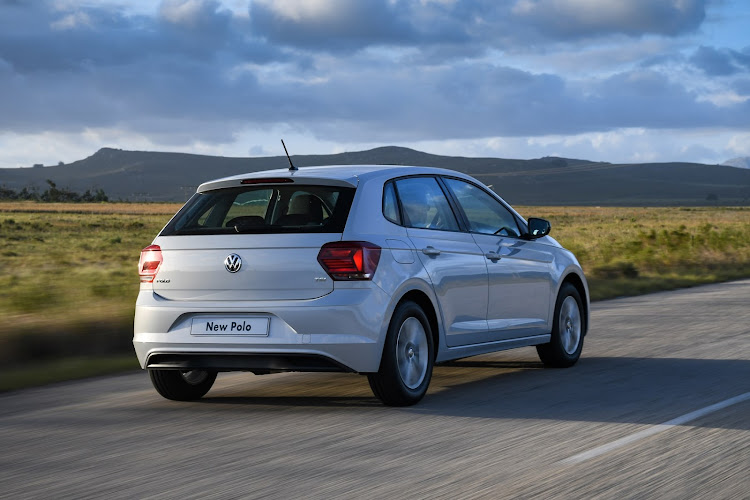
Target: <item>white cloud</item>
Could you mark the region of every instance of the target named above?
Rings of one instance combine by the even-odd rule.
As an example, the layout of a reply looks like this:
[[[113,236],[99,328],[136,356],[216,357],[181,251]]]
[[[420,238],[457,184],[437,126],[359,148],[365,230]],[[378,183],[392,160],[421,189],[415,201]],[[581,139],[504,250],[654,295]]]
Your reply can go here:
[[[219,3],[211,0],[162,0],[159,9],[159,13],[162,18],[174,24],[190,26],[194,26],[201,21],[207,9],[214,11],[218,8]]]
[[[543,32],[576,38],[605,33],[622,33],[636,35],[651,33],[670,35],[694,31],[705,18],[704,0],[517,0],[512,9],[513,14],[535,26]]]
[[[734,134],[730,131],[704,130],[689,131],[679,130],[667,130],[659,131],[637,128],[615,130],[604,133],[589,133],[566,136],[556,135],[522,138],[497,137],[493,138],[443,141],[424,141],[401,145],[412,147],[436,154],[463,156],[493,157],[527,159],[551,156],[617,163],[680,161],[713,164],[721,163],[730,157],[750,155],[750,134]]]
[[[706,95],[699,98],[699,100],[709,102],[719,107],[724,108],[731,107],[746,102],[750,100],[750,96],[740,95],[733,91],[727,90]]]
[[[732,155],[739,156],[750,156],[750,133],[742,133],[738,134],[733,134],[727,142],[726,148]]]
[[[507,65],[534,72],[551,72],[574,75],[578,77],[601,76],[633,68],[653,59],[663,57],[667,61],[660,61],[660,65],[672,64],[672,59],[681,59],[680,51],[684,42],[661,38],[646,38],[624,41],[621,36],[594,44],[582,43],[575,43],[552,47],[545,51],[536,50],[532,47],[519,46],[504,52],[501,58]],[[670,66],[670,72],[675,70]]]
[[[451,6],[456,4],[459,0],[419,0],[420,4],[425,6],[431,4],[431,3],[438,4],[445,6]],[[390,0],[390,3],[395,4],[399,1],[397,0]]]
[[[82,27],[91,27],[92,23],[90,17],[84,12],[75,12],[64,16],[60,19],[50,23],[50,27],[54,30],[59,31],[70,30]]]
[[[353,2],[346,0],[255,0],[254,4],[264,5],[278,15],[290,20],[297,22],[328,22],[343,19],[351,9]]]

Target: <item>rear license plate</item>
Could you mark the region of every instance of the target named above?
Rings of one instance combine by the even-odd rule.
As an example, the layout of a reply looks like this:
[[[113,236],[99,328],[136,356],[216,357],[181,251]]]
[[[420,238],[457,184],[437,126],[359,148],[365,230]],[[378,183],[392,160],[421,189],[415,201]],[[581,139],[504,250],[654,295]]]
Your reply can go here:
[[[191,330],[191,335],[218,335],[251,336],[268,336],[269,328],[270,318],[266,317],[244,317],[237,318],[215,317],[201,317],[192,319]]]

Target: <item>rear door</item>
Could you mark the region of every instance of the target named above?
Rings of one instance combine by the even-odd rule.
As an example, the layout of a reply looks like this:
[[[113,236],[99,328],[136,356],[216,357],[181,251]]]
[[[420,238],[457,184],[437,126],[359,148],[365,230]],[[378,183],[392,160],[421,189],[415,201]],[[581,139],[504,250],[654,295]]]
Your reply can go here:
[[[470,234],[461,231],[445,195],[435,177],[419,176],[400,179],[395,182],[408,236],[417,249],[417,253],[431,280],[444,320],[447,345],[452,347],[488,341],[488,332],[486,319],[488,291],[487,270],[482,253]]]
[[[354,193],[354,187],[297,184],[291,183],[226,188],[196,194],[163,230],[154,243],[161,247],[163,259],[159,272],[153,282],[153,290],[164,298],[172,300],[215,300],[219,301],[300,300],[317,298],[333,291],[333,284],[317,260],[321,246],[328,242],[340,240]]]

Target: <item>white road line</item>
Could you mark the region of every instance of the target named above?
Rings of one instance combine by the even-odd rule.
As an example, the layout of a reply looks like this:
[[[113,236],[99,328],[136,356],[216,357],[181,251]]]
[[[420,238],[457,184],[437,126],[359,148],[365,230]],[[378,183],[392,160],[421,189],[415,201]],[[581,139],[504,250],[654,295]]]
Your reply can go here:
[[[580,463],[599,456],[637,441],[667,430],[673,427],[685,424],[709,414],[738,403],[750,400],[750,392],[737,396],[689,413],[668,421],[606,444],[578,454],[564,460],[560,462],[567,465]]]

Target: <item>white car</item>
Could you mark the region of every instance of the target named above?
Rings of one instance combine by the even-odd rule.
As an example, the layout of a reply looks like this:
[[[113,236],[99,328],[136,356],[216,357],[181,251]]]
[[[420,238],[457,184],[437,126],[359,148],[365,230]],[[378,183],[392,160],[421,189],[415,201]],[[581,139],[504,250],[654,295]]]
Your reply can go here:
[[[532,218],[526,221],[491,190],[471,177],[451,170],[424,167],[366,166],[315,167],[259,172],[206,182],[141,254],[139,269],[141,283],[134,321],[134,345],[141,367],[148,370],[155,389],[168,400],[195,400],[209,392],[218,372],[239,370],[261,374],[282,371],[340,371],[366,374],[374,394],[385,404],[397,406],[416,404],[426,393],[435,363],[516,347],[535,346],[545,366],[571,367],[580,357],[589,317],[589,287],[576,257],[549,236],[549,222]]]

